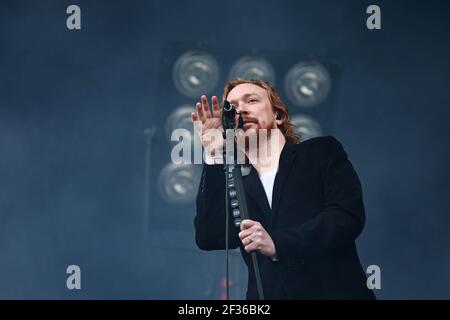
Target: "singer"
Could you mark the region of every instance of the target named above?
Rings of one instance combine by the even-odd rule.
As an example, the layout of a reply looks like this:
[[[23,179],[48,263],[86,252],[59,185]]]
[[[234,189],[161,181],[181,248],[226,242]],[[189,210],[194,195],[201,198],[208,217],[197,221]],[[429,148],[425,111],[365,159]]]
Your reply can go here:
[[[258,80],[246,80],[236,79],[225,84],[222,102],[228,100],[244,120],[243,130],[245,135],[266,129],[268,133],[266,142],[269,153],[254,152],[251,146],[246,146],[244,151],[250,165],[250,173],[243,178],[250,219],[243,220],[239,229],[233,223],[233,219],[229,218],[229,248],[240,248],[249,270],[247,299],[258,299],[253,267],[249,260],[250,252],[258,251],[258,259],[265,299],[375,299],[375,295],[366,287],[366,276],[361,266],[354,241],[362,231],[365,221],[365,215],[360,181],[340,142],[331,136],[315,138],[299,143],[299,139],[294,133],[287,109],[277,93],[268,83]],[[194,221],[196,232],[196,244],[203,250],[225,250],[225,182],[223,165],[205,161],[196,201],[197,211]],[[202,96],[191,118],[201,135],[209,129],[221,129],[221,111],[217,97],[212,96],[212,111],[206,96]],[[223,140],[217,139],[212,142],[201,139],[208,157],[212,159],[223,156],[210,151],[225,145]],[[262,148],[258,143],[255,148]]]

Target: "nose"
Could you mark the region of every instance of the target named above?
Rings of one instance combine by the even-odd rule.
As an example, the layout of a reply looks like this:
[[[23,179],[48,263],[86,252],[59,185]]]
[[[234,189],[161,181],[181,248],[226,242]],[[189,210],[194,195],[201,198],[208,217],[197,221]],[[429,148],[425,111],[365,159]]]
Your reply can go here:
[[[243,115],[248,115],[248,112],[246,107],[245,104],[241,104],[243,103],[236,105],[235,104],[235,109],[237,113],[239,113]]]

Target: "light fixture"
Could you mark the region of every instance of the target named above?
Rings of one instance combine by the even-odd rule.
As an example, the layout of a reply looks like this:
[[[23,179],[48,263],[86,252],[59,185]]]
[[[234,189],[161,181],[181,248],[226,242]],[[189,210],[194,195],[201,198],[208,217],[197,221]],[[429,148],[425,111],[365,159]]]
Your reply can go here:
[[[233,65],[229,74],[229,79],[234,79],[238,78],[247,79],[255,79],[268,81],[274,87],[275,77],[275,73],[274,69],[270,63],[266,59],[259,57],[246,56],[241,58]]]
[[[173,131],[177,129],[186,129],[186,136],[183,136],[183,139],[189,139],[192,143],[192,139],[194,131],[194,127],[192,122],[191,113],[195,111],[194,106],[188,105],[182,105],[175,109],[167,118],[165,126],[166,136],[169,141],[171,141],[171,136]]]
[[[295,133],[300,136],[300,140],[303,141],[316,137],[323,135],[320,124],[310,116],[302,115],[293,115],[290,120],[293,126]]]
[[[180,164],[168,163],[162,170],[160,173],[158,183],[159,190],[163,198],[169,203],[184,204],[194,201],[197,191],[200,179],[200,170],[198,166],[187,164]]]
[[[173,80],[178,91],[183,94],[189,97],[197,97],[201,95],[210,93],[216,85],[219,78],[219,67],[215,58],[208,53],[196,51],[189,51],[180,56],[175,63],[173,69]]]
[[[315,62],[310,63],[308,62],[302,62],[293,66],[288,73],[285,80],[285,89],[287,97],[294,105],[302,107],[312,107],[322,102],[327,96],[330,90],[331,84],[331,78],[326,68],[320,64]]]

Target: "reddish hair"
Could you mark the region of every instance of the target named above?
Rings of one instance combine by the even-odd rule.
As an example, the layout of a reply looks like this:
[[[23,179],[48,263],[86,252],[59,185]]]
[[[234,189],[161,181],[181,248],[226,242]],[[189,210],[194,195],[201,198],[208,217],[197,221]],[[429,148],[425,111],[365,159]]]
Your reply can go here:
[[[284,136],[287,142],[295,144],[299,143],[300,139],[298,135],[295,134],[292,123],[290,121],[290,116],[288,111],[285,105],[282,101],[275,89],[267,82],[262,80],[258,80],[250,79],[251,80],[237,78],[229,81],[225,84],[224,89],[222,100],[222,107],[224,102],[230,91],[238,85],[247,83],[256,85],[266,90],[270,102],[273,108],[274,112],[279,114],[283,123],[278,127]]]

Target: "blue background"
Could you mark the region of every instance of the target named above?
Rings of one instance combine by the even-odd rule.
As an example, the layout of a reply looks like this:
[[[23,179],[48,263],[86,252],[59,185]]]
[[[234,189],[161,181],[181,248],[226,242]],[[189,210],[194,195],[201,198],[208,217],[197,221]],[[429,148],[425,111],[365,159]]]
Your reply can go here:
[[[224,260],[223,252],[202,252],[195,247],[192,221],[195,213],[194,204],[180,206],[165,202],[157,192],[158,173],[170,159],[171,147],[164,132],[164,121],[168,114],[182,103],[194,104],[197,100],[181,96],[171,84],[172,58],[186,50],[199,49],[214,53],[223,68],[219,84],[212,93],[220,96],[230,61],[242,54],[257,53],[273,59],[277,73],[276,87],[281,91],[287,62],[300,61],[306,57],[318,57],[332,66],[333,88],[322,115],[327,122],[326,131],[341,141],[362,181],[367,219],[366,227],[357,242],[363,268],[376,263],[381,269],[381,289],[375,293],[381,299],[450,299],[450,180],[448,140],[450,136],[450,62],[450,3],[446,1],[222,1],[1,1],[0,6],[0,299],[218,299],[223,290],[220,286]],[[157,128],[151,162],[152,213],[149,230],[144,232],[144,196],[145,128]],[[239,299],[245,290],[246,271],[241,267],[239,254],[232,253],[232,296]],[[66,9],[71,3],[81,6],[82,28],[79,32],[66,29]],[[371,3],[381,6],[382,30],[371,31],[366,28],[366,9]],[[72,264],[80,265],[82,272],[82,289],[70,291],[66,286],[66,267]],[[301,111],[287,104],[292,113]]]

